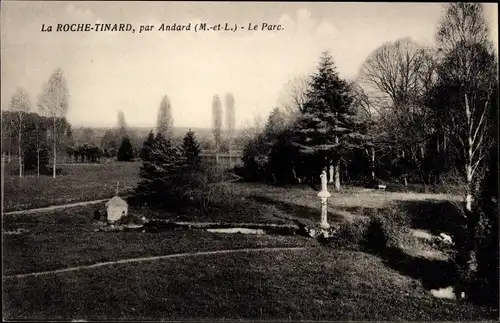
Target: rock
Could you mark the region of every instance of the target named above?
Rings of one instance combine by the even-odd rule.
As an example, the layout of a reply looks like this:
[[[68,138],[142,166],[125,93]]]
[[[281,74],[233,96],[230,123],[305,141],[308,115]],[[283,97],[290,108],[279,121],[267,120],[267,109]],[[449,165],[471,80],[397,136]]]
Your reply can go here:
[[[128,203],[124,200],[117,196],[115,196],[106,203],[107,215],[107,220],[109,224],[114,223],[127,216],[128,212]]]
[[[449,244],[453,244],[453,242],[451,236],[448,235],[444,233],[440,233],[439,238],[442,242]]]

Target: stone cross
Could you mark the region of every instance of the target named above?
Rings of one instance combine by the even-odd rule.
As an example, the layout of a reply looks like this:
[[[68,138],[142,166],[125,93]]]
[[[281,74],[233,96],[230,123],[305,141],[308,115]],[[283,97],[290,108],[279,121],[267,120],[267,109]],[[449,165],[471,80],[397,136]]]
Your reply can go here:
[[[318,197],[320,197],[321,201],[321,220],[320,225],[322,229],[329,229],[330,227],[327,220],[327,203],[328,197],[330,197],[331,196],[327,189],[327,176],[326,171],[323,171],[321,175],[320,176],[322,186],[322,190],[318,193]]]

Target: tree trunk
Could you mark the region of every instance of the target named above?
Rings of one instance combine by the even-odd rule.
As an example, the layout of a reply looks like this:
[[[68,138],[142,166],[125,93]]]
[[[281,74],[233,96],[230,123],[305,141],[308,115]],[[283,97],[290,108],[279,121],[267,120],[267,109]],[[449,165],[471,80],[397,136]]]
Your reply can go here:
[[[5,165],[4,164],[4,159],[2,155],[1,166],[1,203],[1,214],[3,218],[4,199],[4,177],[5,179],[4,169]]]
[[[18,148],[19,166],[19,177],[22,178],[22,155],[21,138],[21,125],[20,123],[19,136]]]
[[[292,168],[292,173],[293,179],[295,183],[299,183],[300,185],[301,181],[300,178],[297,177],[296,173],[295,168]]]
[[[228,146],[229,154],[229,167],[232,168],[232,148],[231,139],[228,144],[229,148]]]
[[[37,179],[40,175],[40,150],[37,146]]]
[[[10,132],[9,134],[9,138],[8,153],[8,163],[10,163],[11,159],[11,152],[12,140]]]
[[[375,151],[374,147],[371,147],[370,151],[371,155],[371,175],[372,179],[375,179]]]
[[[446,138],[447,140],[446,136],[446,132],[444,132],[443,135],[443,152],[446,153],[446,145],[447,141]]]
[[[218,168],[219,164],[219,143],[216,139],[216,150],[215,154],[216,160],[216,165]]]
[[[54,115],[53,124],[53,178],[56,178],[56,160],[57,156],[56,147],[56,122],[55,117]]]

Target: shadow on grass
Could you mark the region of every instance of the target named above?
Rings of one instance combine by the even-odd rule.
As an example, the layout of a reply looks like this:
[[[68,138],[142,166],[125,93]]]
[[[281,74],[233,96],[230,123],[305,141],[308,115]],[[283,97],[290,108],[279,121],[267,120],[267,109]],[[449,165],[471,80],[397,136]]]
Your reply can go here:
[[[388,248],[380,255],[386,265],[406,276],[408,276],[421,281],[424,288],[428,290],[433,289],[437,289],[447,287],[456,283],[456,277],[454,267],[451,261],[436,260],[432,260],[420,257],[415,257],[407,254],[397,248]]]
[[[442,232],[449,233],[455,235],[460,227],[464,224],[460,209],[450,201],[439,201],[426,200],[422,201],[399,201],[398,203],[407,213],[411,221],[412,228],[426,230],[437,235]]]
[[[255,201],[261,204],[266,204],[271,205],[283,212],[288,220],[296,220],[300,221],[305,220],[319,223],[320,219],[320,209],[313,208],[301,205],[277,200],[263,196],[253,195],[252,198]],[[344,218],[341,214],[337,213],[333,210],[330,209],[328,213],[328,221],[339,221]]]

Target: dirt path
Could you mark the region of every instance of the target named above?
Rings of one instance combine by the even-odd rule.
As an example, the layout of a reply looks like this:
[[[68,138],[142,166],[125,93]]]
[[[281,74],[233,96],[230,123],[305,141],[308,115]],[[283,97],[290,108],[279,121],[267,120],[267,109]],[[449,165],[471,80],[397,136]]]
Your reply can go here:
[[[109,198],[105,199],[103,199],[88,201],[79,202],[60,205],[56,205],[45,207],[32,209],[15,211],[3,212],[2,216],[3,215],[7,215],[26,214],[36,213],[49,211],[67,208],[81,206],[90,205],[95,204],[102,203],[109,200]]]
[[[294,251],[307,249],[307,247],[278,247],[274,248],[251,248],[227,250],[206,251],[190,253],[182,253],[159,256],[125,259],[114,261],[95,263],[97,264],[89,265],[79,266],[62,269],[31,273],[5,276],[2,279],[20,279],[28,277],[41,276],[62,273],[68,272],[114,265],[158,260],[177,258],[201,256],[224,254],[246,253],[257,252],[287,251]]]

